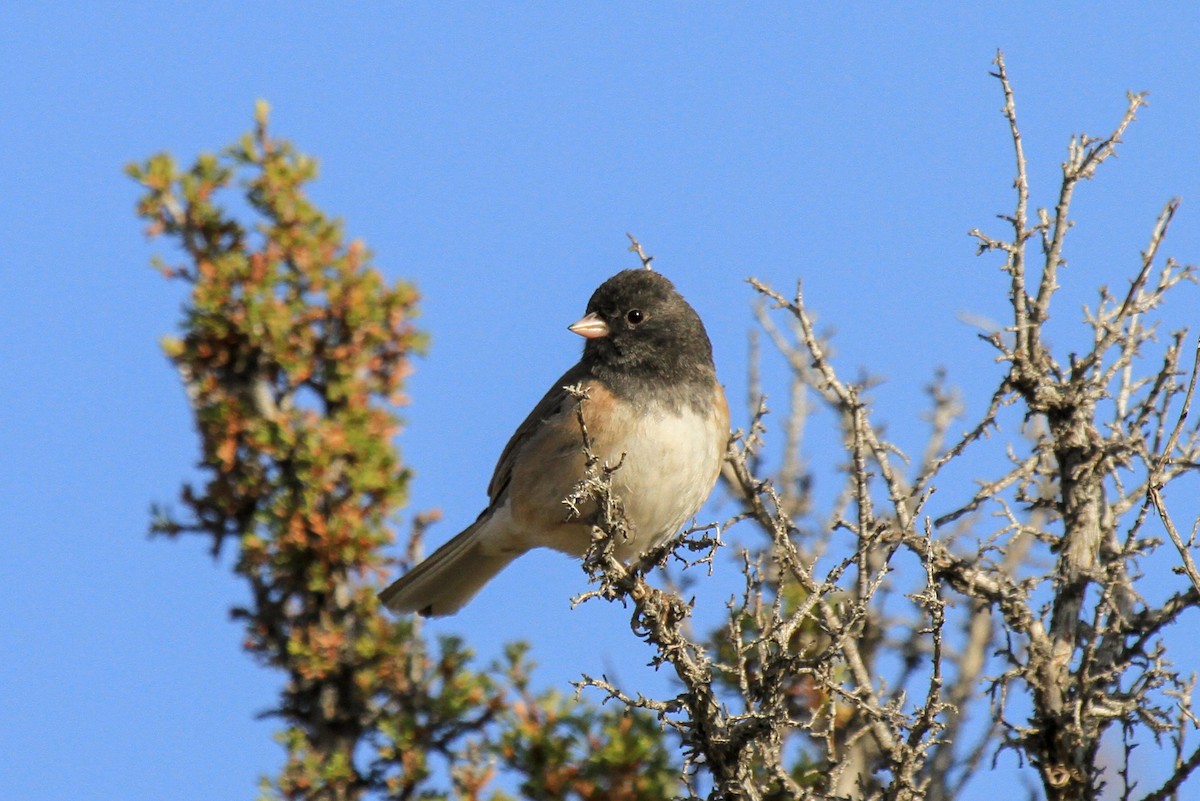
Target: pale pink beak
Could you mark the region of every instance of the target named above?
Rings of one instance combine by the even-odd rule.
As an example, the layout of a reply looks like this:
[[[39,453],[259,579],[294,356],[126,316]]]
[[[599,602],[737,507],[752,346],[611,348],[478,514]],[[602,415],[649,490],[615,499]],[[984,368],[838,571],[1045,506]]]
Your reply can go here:
[[[609,335],[610,330],[607,324],[597,313],[591,313],[582,318],[568,327],[569,330],[587,339],[601,338]]]

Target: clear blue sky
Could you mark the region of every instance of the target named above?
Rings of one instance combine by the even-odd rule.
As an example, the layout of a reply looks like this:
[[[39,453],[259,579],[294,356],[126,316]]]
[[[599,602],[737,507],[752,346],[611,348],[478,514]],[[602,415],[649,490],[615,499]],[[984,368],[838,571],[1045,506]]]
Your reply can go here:
[[[257,777],[276,768],[282,754],[255,713],[271,703],[277,677],[252,665],[226,612],[243,590],[198,542],[147,541],[148,505],[173,499],[198,455],[182,391],[155,343],[174,328],[181,293],[146,266],[151,253],[132,210],[137,190],[121,167],[164,148],[183,158],[227,144],[249,126],[256,97],[272,102],[274,128],[322,161],[315,198],[372,247],[384,272],[416,281],[433,347],[413,378],[401,448],[417,472],[413,508],[442,507],[447,519],[430,536],[440,542],[477,515],[496,455],[516,422],[576,355],[581,343],[566,331],[599,281],[632,263],[623,234],[633,230],[706,320],[731,399],[743,398],[750,274],[787,289],[800,276],[823,323],[837,327],[840,367],[867,366],[890,381],[876,396],[900,443],[913,446],[920,389],[938,364],[969,391],[992,385],[990,355],[956,315],[1000,316],[1004,279],[964,233],[1010,208],[1011,156],[990,63],[998,46],[1006,50],[1030,158],[1036,203],[1047,205],[1070,132],[1105,133],[1122,113],[1126,89],[1153,92],[1120,157],[1078,194],[1079,223],[1061,316],[1068,322],[1100,282],[1120,286],[1133,271],[1153,218],[1170,195],[1185,198],[1166,250],[1188,261],[1200,255],[1200,11],[1192,4],[1005,3],[1001,12],[938,4],[575,4],[369,3],[364,4],[216,3],[6,3],[0,13],[0,369],[5,390],[0,419],[0,543],[0,795],[13,799],[124,801],[253,798]],[[434,628],[463,634],[489,659],[507,639],[531,638],[544,685],[606,670],[636,680],[648,655],[629,635],[625,613],[600,605],[568,610],[582,575],[563,558],[549,553],[523,559],[462,614]],[[1193,291],[1168,312],[1178,324],[1197,306]]]

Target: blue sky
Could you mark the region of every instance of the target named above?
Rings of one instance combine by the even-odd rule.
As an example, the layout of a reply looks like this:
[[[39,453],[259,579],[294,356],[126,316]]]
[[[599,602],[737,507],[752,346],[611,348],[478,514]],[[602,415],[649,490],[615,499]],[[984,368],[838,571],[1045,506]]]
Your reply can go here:
[[[225,611],[243,590],[198,542],[147,541],[148,505],[173,499],[198,455],[182,392],[156,341],[174,328],[182,294],[146,266],[153,252],[132,212],[137,190],[121,167],[165,148],[182,159],[224,146],[249,127],[256,98],[271,101],[274,129],[322,162],[315,198],[372,247],[382,271],[417,282],[432,347],[412,379],[401,449],[416,471],[412,508],[441,507],[446,519],[430,536],[440,542],[478,514],[495,457],[512,429],[581,346],[566,330],[600,280],[633,263],[623,235],[632,230],[703,316],[740,423],[751,294],[743,279],[754,274],[787,291],[800,276],[822,323],[837,328],[838,365],[850,373],[862,364],[889,380],[875,395],[900,444],[917,446],[920,391],[939,364],[967,391],[991,388],[997,369],[960,314],[1000,317],[1004,283],[994,260],[975,258],[969,228],[1003,232],[995,215],[1010,208],[1011,154],[990,63],[998,46],[1006,51],[1028,150],[1035,203],[1052,204],[1055,174],[1071,132],[1106,133],[1121,114],[1126,89],[1153,92],[1120,157],[1080,191],[1061,314],[1063,343],[1097,284],[1127,281],[1158,209],[1174,194],[1185,200],[1165,250],[1193,262],[1200,251],[1200,58],[1195,47],[1200,11],[1188,4],[1125,5],[1004,3],[968,9],[965,4],[500,4],[366,3],[354,4],[7,3],[0,12],[0,372],[3,376],[0,599],[0,781],[8,798],[162,799],[248,798],[281,756],[256,712],[270,704],[276,678],[251,664]],[[565,599],[580,588],[581,573],[554,553],[526,556],[464,612],[434,629],[462,633],[489,659],[506,640],[531,638],[547,686],[605,670],[636,680],[648,655],[629,635],[625,613],[598,604],[571,611]],[[1167,316],[1178,324],[1195,315],[1196,291],[1184,290]]]

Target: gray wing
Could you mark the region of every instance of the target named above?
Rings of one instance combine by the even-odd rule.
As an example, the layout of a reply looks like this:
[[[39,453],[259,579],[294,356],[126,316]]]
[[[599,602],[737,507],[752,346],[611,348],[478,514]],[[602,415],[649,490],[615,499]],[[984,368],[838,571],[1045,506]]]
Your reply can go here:
[[[590,368],[580,362],[573,366],[556,381],[516,430],[502,451],[488,487],[489,509],[499,505],[512,477],[513,467],[521,449],[542,422],[562,412],[569,405],[575,401],[564,387],[585,382],[591,375]]]

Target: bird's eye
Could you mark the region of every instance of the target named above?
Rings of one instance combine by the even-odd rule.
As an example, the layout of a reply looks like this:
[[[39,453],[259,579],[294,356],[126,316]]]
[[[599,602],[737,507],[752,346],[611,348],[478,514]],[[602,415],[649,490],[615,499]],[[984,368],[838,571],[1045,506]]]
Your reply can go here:
[[[642,311],[638,309],[633,309],[626,314],[626,318],[629,324],[635,326],[641,323],[645,318],[645,317]]]

